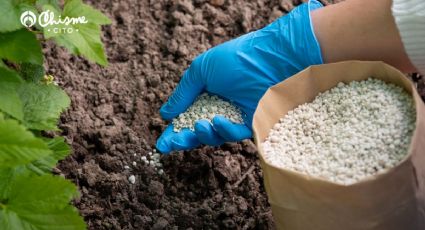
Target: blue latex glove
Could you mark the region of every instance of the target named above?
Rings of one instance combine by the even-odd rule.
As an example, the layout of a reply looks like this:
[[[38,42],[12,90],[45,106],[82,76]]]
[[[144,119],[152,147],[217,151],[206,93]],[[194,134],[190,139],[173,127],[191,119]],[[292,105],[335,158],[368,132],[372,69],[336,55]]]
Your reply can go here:
[[[165,120],[170,120],[186,110],[203,91],[218,95],[223,98],[229,100],[243,111],[245,124],[235,124],[221,116],[216,116],[211,123],[205,120],[198,121],[195,126],[195,131],[184,129],[177,133],[173,131],[173,125],[169,125],[158,140],[156,147],[163,153],[168,153],[174,150],[184,150],[194,148],[202,144],[215,146],[227,142],[238,141],[252,137],[251,129],[253,114],[260,99],[268,88],[278,83],[311,65],[323,63],[319,44],[314,34],[310,17],[310,11],[323,6],[317,0],[312,0],[297,7],[288,14],[283,16],[264,28],[244,35],[215,47],[205,52],[196,58],[185,72],[177,88],[160,110],[161,115]]]

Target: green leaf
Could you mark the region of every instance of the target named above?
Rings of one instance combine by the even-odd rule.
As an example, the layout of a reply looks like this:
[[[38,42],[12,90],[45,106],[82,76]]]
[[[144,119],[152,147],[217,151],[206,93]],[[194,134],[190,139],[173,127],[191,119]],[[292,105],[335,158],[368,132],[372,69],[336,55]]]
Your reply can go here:
[[[0,198],[7,196],[7,193],[11,192],[7,185],[11,183],[15,177],[16,176],[16,172],[14,169],[8,168],[0,168]]]
[[[25,29],[22,29],[17,31],[5,33],[0,33],[0,57],[17,63],[26,62],[42,65],[43,63],[43,59],[41,47],[40,43],[36,38],[35,34]]]
[[[0,110],[12,117],[19,120],[23,120],[23,108],[22,103],[17,92],[17,86],[23,81],[20,77],[16,72],[9,69],[4,65],[0,65]]]
[[[22,25],[20,22],[19,15],[21,14],[19,6],[14,5],[12,0],[5,0],[0,2],[0,21],[3,23],[0,23],[0,31],[3,32],[8,31],[12,31],[18,29],[22,27]]]
[[[90,23],[101,25],[106,25],[111,23],[110,19],[104,15],[104,14],[90,6],[90,5],[85,4],[80,0],[67,0],[65,5],[64,8],[64,12],[63,12],[65,16],[73,17],[77,17],[84,16],[89,22]]]
[[[34,13],[34,8],[30,6],[27,2],[23,1],[11,0],[1,0],[0,3],[0,32],[8,32],[13,31],[19,29],[23,27],[20,21],[20,17],[22,12],[26,10],[33,10]]]
[[[80,17],[85,17],[88,23],[64,25],[50,25],[44,28],[44,34],[46,38],[52,38],[60,45],[65,47],[74,54],[81,55],[89,60],[104,66],[107,65],[107,59],[105,54],[103,45],[100,38],[101,32],[100,25],[105,25],[111,23],[109,19],[99,11],[88,5],[82,3],[81,0],[71,0],[66,1],[62,15],[62,18],[69,17],[77,18]],[[52,6],[46,5],[42,8],[45,10],[50,10],[55,13],[55,18],[57,21],[60,13]],[[62,31],[64,29],[71,29],[72,33],[57,33],[58,29]]]
[[[39,175],[47,174],[51,172],[52,168],[55,167],[59,160],[63,160],[64,158],[70,154],[70,149],[69,145],[65,143],[65,139],[62,137],[56,137],[52,139],[49,139],[45,138],[45,141],[49,148],[53,153],[43,158],[30,163],[24,167],[29,170]]]
[[[0,81],[1,83],[6,82],[18,83],[22,83],[23,82],[22,78],[18,75],[18,73],[11,69],[7,68],[7,66],[2,63],[0,63]]]
[[[43,85],[31,83],[26,83],[19,86],[18,93],[23,104],[23,109],[24,117],[23,122],[29,129],[40,130],[58,130],[56,126],[61,113],[70,105],[70,99],[64,91],[58,87],[53,85]]]
[[[27,130],[21,125],[17,121],[11,120],[4,120],[0,122],[0,167],[12,167],[25,164],[35,160],[40,159],[49,155],[53,153],[48,147],[48,145],[41,140],[35,137],[31,132]]]
[[[52,154],[38,160],[32,162],[26,165],[19,166],[12,168],[0,168],[0,198],[5,191],[1,188],[6,189],[10,187],[4,186],[12,182],[16,176],[27,176],[36,174],[41,175],[50,174],[53,167],[55,167],[58,161],[63,159],[70,154],[70,149],[69,145],[65,143],[65,139],[62,137],[56,137],[51,139],[49,138],[42,138],[52,152]]]
[[[60,9],[59,5],[58,0],[37,0],[36,3],[37,6],[41,8],[45,5],[49,5],[53,6],[56,10],[60,10]]]
[[[0,199],[3,197],[7,196],[7,195],[10,191],[11,187],[7,185],[12,184],[13,182],[17,176],[29,176],[33,175],[33,173],[25,168],[20,166],[12,168],[0,168]]]
[[[0,79],[0,110],[6,113],[12,117],[19,120],[23,120],[24,115],[23,110],[23,106],[17,91],[18,84],[10,82],[2,82]]]
[[[17,176],[9,183],[0,183],[0,191],[4,191],[0,200],[0,228],[4,230],[13,230],[17,229],[28,230],[56,230],[54,229],[74,230],[85,229],[86,226],[83,220],[79,215],[76,209],[69,204],[70,200],[78,195],[75,185],[68,181],[60,177],[56,177],[49,175],[31,177],[27,176]]]
[[[44,68],[42,65],[35,64],[29,63],[22,63],[20,67],[20,73],[23,78],[28,82],[31,82],[38,83],[42,80],[44,75],[45,75]]]
[[[50,149],[53,151],[53,154],[48,157],[51,157],[55,162],[54,164],[50,163],[50,167],[54,167],[59,160],[62,160],[70,154],[71,150],[70,146],[65,142],[65,138],[61,137],[54,137],[56,138],[48,139],[46,137],[45,141]]]

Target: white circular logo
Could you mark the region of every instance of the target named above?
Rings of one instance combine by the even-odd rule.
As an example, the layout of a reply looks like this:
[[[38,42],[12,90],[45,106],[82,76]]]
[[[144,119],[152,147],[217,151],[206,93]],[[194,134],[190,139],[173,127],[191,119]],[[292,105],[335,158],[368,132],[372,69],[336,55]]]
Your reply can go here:
[[[25,26],[26,27],[31,27],[35,24],[37,19],[35,14],[31,11],[26,11],[22,13],[20,18],[21,24]]]

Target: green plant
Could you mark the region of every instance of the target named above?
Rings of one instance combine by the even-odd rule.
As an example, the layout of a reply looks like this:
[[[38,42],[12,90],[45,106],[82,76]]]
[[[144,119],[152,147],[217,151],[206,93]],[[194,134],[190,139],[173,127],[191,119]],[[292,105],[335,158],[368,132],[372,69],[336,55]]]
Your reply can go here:
[[[110,23],[109,19],[98,11],[78,0],[66,0],[62,8],[57,0],[1,0],[0,5],[0,229],[85,229],[86,225],[76,209],[70,203],[71,199],[79,195],[75,185],[61,177],[51,175],[51,169],[62,159],[70,153],[70,148],[65,142],[64,137],[47,138],[43,136],[43,131],[58,131],[57,124],[60,115],[70,104],[70,99],[64,91],[54,84],[52,76],[46,75],[43,66],[43,55],[40,42],[43,39],[52,39],[58,44],[65,47],[74,54],[82,56],[101,65],[106,65],[107,61],[100,38],[100,26]],[[26,11],[31,11],[38,17],[42,11],[54,12],[54,20],[84,16],[86,23],[35,25],[30,29],[25,27],[21,22],[21,14]],[[55,33],[54,31],[68,31],[65,33]]]

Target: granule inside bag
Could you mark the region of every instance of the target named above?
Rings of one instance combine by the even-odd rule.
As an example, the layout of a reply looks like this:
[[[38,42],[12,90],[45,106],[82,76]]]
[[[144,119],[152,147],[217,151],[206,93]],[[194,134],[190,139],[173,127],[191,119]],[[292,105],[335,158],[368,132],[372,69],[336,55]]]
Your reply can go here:
[[[345,185],[351,184],[370,176],[375,175],[395,166],[406,156],[415,126],[416,113],[413,98],[399,86],[388,84],[380,80],[370,78],[363,81],[354,81],[348,84],[340,83],[335,87],[317,96],[313,102],[301,105],[291,111],[274,126],[262,146],[265,160],[272,165]]]

